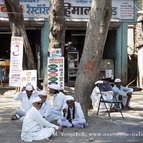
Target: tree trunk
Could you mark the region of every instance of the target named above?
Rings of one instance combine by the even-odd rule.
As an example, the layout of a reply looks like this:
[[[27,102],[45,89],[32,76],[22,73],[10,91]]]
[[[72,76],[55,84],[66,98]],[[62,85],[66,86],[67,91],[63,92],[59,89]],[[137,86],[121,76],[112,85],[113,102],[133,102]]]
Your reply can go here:
[[[48,56],[50,56],[50,54],[53,49],[60,48],[62,53],[62,55],[64,55],[64,51],[65,35],[65,25],[64,8],[64,0],[50,0],[51,8],[49,15],[50,28],[49,41],[49,45]],[[43,84],[45,91],[47,88],[47,75],[45,75],[44,80],[44,86]]]
[[[22,9],[21,9],[19,4],[19,0],[4,0],[7,10],[8,14],[10,27],[12,32],[12,36],[22,36],[24,40],[24,50],[25,54],[24,58],[23,63],[25,69],[35,69],[35,64],[33,54],[31,48],[26,32],[24,24]]]
[[[64,49],[65,33],[65,26],[64,11],[64,0],[50,0],[51,6],[51,10],[49,15],[50,17],[49,16],[50,22],[50,28],[49,43],[49,51],[50,53],[52,49],[57,48],[61,48],[62,54],[63,56],[64,54]]]
[[[78,69],[75,86],[75,96],[76,100],[80,102],[81,104],[86,117],[87,117],[88,113],[88,109],[90,101],[90,97],[92,90],[94,86],[95,81],[98,80],[100,69],[100,61],[102,58],[104,47],[106,39],[110,21],[111,17],[112,8],[111,7],[111,0],[92,0],[92,3],[90,15],[90,19],[87,26],[86,34],[83,52]]]

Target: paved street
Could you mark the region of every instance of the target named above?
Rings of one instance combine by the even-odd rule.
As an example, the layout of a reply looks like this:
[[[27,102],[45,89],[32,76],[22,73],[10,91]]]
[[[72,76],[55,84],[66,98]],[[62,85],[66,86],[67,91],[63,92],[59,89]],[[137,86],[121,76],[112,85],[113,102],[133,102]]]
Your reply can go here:
[[[106,113],[102,113],[100,112],[98,117],[96,117],[94,112],[93,111],[89,111],[89,116],[88,121],[89,125],[87,128],[83,129],[74,129],[76,128],[69,129],[65,128],[63,133],[57,133],[49,140],[51,141],[45,141],[45,140],[38,142],[33,142],[36,143],[48,143],[46,142],[55,143],[72,143],[76,142],[89,143],[87,142],[97,143],[106,142],[115,143],[136,142],[143,142],[143,91],[141,92],[134,92],[134,94],[132,99],[131,106],[135,109],[128,111],[123,111],[123,112],[125,119],[122,119],[120,113],[111,113],[112,119],[111,121],[108,117]],[[0,143],[23,143],[20,138],[21,125],[21,121],[10,121],[11,113],[20,103],[16,101],[12,100],[15,93],[15,90],[8,90],[6,91],[1,89],[0,100]]]

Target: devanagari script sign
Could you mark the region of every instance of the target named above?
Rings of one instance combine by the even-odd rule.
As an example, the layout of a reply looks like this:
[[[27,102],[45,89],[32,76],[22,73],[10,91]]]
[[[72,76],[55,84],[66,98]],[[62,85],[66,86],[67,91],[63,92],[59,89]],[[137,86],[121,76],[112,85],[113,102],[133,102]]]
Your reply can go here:
[[[20,5],[19,8],[20,10],[23,14],[24,18],[48,18],[48,16],[50,8],[49,0],[19,0]],[[0,17],[8,17],[6,8],[3,0],[0,0]]]
[[[55,84],[58,88],[59,89],[63,90],[64,88],[64,57],[48,57],[48,63],[47,70],[48,86],[49,87],[53,85],[55,86]]]
[[[34,89],[37,89],[37,70],[22,70],[21,73],[21,82],[20,86],[21,88],[26,86],[26,85],[30,83],[32,86],[33,84]]]
[[[85,19],[89,19],[89,13],[91,8],[91,4],[92,0],[66,0],[64,1],[66,18],[68,18],[72,20]],[[112,0],[112,19],[129,19],[133,20],[134,18],[134,10],[135,12],[134,4],[134,0]]]
[[[12,36],[11,41],[11,46],[10,61],[10,67],[9,80],[9,84],[10,86],[19,87],[20,83],[20,76],[22,68],[23,56],[23,37],[16,37]]]
[[[24,18],[48,18],[48,16],[50,9],[50,5],[49,0],[19,0],[20,4],[20,6],[19,7],[24,16]],[[91,4],[92,0],[64,0],[65,12],[66,19],[67,18],[73,20],[81,21],[87,19],[85,20],[89,19],[89,13],[91,8]],[[134,7],[135,0],[112,0],[112,19],[128,19],[132,20],[134,19],[135,5]],[[7,12],[5,5],[3,0],[0,0],[0,17],[8,17],[6,12]]]

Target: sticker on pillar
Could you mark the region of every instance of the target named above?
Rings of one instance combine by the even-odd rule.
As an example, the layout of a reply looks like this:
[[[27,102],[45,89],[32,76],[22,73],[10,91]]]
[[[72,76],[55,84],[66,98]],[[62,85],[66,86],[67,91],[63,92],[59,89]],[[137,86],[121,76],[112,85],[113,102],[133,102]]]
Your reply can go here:
[[[55,69],[59,66],[55,64],[50,64],[52,65],[47,66],[52,69]]]
[[[50,52],[50,56],[62,56],[62,53],[61,48],[55,48],[57,49],[52,49]]]
[[[58,78],[55,78],[53,77],[48,79],[52,82],[54,82],[58,80]]]
[[[51,69],[47,70],[50,72],[54,72],[54,73],[58,71],[57,69]]]
[[[52,72],[47,75],[50,77],[57,77],[59,75],[55,72]]]
[[[47,84],[52,85],[57,85],[59,83],[55,82],[50,82]]]

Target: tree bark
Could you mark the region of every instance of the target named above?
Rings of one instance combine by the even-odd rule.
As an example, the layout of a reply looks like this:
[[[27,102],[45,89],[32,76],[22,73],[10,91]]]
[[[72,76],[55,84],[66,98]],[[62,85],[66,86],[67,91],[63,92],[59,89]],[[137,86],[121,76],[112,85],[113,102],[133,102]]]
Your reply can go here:
[[[50,0],[51,6],[51,10],[49,15],[50,27],[49,44],[49,52],[51,52],[51,50],[57,48],[61,48],[62,54],[63,56],[64,54],[64,49],[65,33],[65,26],[64,9],[64,0]]]
[[[65,24],[64,7],[64,0],[50,0],[51,8],[49,15],[50,30],[49,39],[49,43],[48,56],[50,56],[51,51],[54,49],[59,48],[61,49],[62,55],[64,55],[64,51],[65,35]],[[44,84],[43,86],[46,91],[47,89],[47,75],[45,75],[44,78]]]
[[[95,81],[97,81],[99,76],[100,69],[98,68],[100,67],[99,65],[102,58],[104,47],[106,39],[110,21],[111,17],[112,8],[111,7],[111,0],[92,0],[92,3],[90,15],[90,19],[87,26],[86,34],[83,52],[82,55],[78,69],[75,86],[75,96],[76,100],[80,102],[81,104],[86,117],[87,117],[88,113],[88,109],[90,101],[90,97],[92,90],[94,86]]]
[[[23,63],[25,69],[35,69],[35,64],[33,54],[31,48],[26,32],[24,23],[22,10],[19,4],[19,0],[4,0],[8,14],[9,20],[9,24],[12,32],[12,36],[22,36],[24,41],[24,50],[25,54],[24,58]]]

